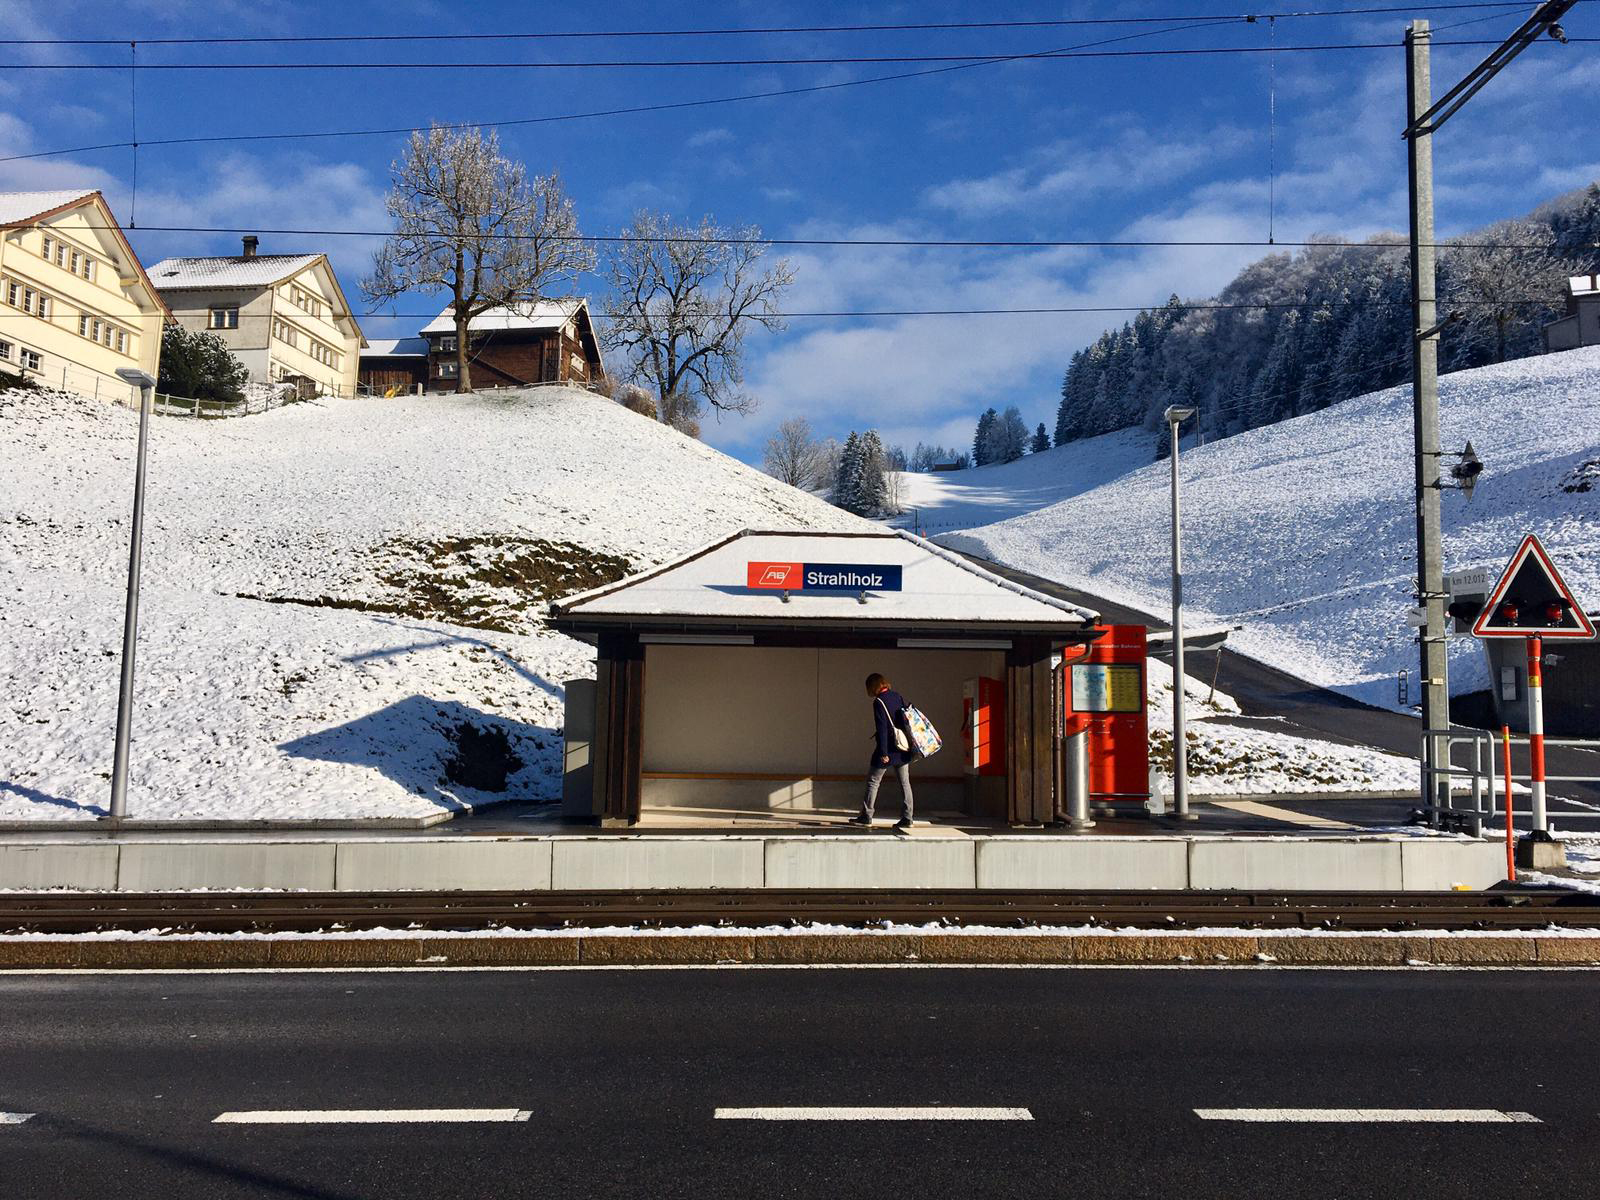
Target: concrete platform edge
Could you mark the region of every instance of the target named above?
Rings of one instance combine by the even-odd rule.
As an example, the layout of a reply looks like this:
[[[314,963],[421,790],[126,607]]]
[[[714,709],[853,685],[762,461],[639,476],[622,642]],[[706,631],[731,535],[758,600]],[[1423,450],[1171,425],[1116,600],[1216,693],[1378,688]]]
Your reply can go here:
[[[919,964],[924,965],[1128,965],[1387,967],[1445,966],[1566,968],[1600,966],[1600,936],[1371,934],[1338,937],[1199,933],[1147,934],[1095,933],[811,933],[771,934],[732,930],[725,934],[592,934],[467,937],[445,933],[381,938],[304,936],[249,939],[223,937],[111,938],[38,937],[0,940],[0,971],[59,969],[188,969],[556,966],[829,965]]]

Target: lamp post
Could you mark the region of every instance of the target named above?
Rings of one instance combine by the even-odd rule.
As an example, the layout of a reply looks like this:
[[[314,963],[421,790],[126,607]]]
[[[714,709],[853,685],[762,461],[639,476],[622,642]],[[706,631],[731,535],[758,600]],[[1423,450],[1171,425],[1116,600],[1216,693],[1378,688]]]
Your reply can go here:
[[[116,823],[126,817],[126,798],[140,582],[143,513],[146,477],[148,426],[156,380],[144,371],[132,368],[117,368],[117,375],[140,391],[140,410],[125,617],[118,710],[116,728],[109,819]]]
[[[1185,673],[1182,625],[1182,571],[1179,480],[1179,428],[1182,422],[1194,416],[1196,408],[1183,406],[1170,406],[1164,411],[1170,434],[1171,481],[1171,615],[1173,690],[1173,816],[1181,820],[1194,819],[1189,809],[1187,787],[1187,753],[1185,719]]]

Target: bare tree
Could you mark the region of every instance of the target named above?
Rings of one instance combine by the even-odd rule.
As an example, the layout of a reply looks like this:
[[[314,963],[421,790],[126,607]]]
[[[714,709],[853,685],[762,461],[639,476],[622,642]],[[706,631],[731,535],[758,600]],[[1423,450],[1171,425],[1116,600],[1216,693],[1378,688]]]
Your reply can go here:
[[[530,176],[524,165],[501,156],[496,132],[469,128],[457,131],[433,125],[427,132],[413,131],[402,158],[391,164],[393,182],[386,206],[397,226],[375,256],[373,274],[360,285],[372,302],[386,303],[411,290],[449,290],[456,332],[457,392],[471,391],[469,321],[493,307],[528,308],[557,289],[570,290],[578,274],[594,268],[594,252],[579,240],[575,208],[555,175]]]
[[[762,271],[762,260],[768,249],[756,228],[723,229],[706,217],[696,228],[676,224],[664,214],[637,212],[626,238],[610,257],[611,318],[604,335],[609,347],[625,356],[630,377],[651,387],[658,396],[662,420],[688,432],[708,406],[719,415],[753,411],[756,400],[743,392],[742,354],[744,337],[753,324],[775,331],[783,327],[777,301],[794,278],[787,263],[781,260]]]
[[[1518,330],[1531,345],[1518,347],[1524,354],[1531,351],[1541,319],[1549,319],[1561,311],[1564,284],[1569,275],[1579,273],[1579,266],[1565,262],[1556,254],[1553,230],[1546,224],[1521,219],[1499,223],[1471,236],[1470,244],[1450,247],[1441,262],[1445,308],[1459,303],[1464,334],[1484,345],[1484,352],[1495,362],[1505,362],[1510,335]]]
[[[767,441],[764,456],[764,467],[768,474],[794,487],[809,490],[818,488],[825,461],[825,448],[813,435],[808,421],[802,417],[793,417],[781,423],[773,437]]]

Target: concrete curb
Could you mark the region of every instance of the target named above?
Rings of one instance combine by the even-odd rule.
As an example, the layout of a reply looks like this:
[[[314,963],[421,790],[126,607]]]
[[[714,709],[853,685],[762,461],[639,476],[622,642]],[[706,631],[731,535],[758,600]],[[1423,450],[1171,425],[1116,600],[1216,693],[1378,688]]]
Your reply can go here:
[[[1092,964],[1096,965],[1223,964],[1402,967],[1420,965],[1511,967],[1600,965],[1600,936],[1379,934],[1348,936],[1287,936],[1274,934],[888,933],[845,932],[783,933],[730,932],[726,934],[592,933],[466,937],[446,934],[397,937],[320,937],[315,935],[256,938],[181,936],[168,938],[30,937],[0,940],[0,969],[344,968],[421,966],[672,965],[745,964]]]

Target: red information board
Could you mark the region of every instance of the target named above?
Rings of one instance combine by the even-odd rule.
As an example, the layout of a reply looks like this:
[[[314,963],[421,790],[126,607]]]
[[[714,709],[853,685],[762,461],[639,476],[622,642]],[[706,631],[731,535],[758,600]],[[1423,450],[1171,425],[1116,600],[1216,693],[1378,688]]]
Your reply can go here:
[[[1104,636],[1089,645],[1085,654],[1062,663],[1058,688],[1062,735],[1067,737],[1083,729],[1088,733],[1089,785],[1091,799],[1102,803],[1114,801],[1143,802],[1149,795],[1149,755],[1146,686],[1147,628],[1141,625],[1111,625]]]

